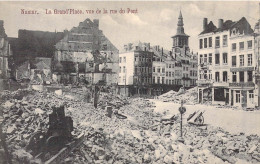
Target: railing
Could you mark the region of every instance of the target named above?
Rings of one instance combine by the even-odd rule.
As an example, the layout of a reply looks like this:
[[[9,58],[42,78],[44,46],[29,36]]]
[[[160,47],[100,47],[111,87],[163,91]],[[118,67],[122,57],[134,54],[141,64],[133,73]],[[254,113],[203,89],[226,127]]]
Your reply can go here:
[[[241,82],[237,83],[229,83],[229,87],[253,87],[256,85],[252,82]]]

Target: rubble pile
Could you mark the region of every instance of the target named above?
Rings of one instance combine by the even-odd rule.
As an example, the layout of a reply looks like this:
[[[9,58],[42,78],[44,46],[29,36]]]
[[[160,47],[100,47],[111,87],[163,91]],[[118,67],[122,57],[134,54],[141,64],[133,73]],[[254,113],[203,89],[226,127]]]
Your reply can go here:
[[[187,103],[185,104],[196,104],[197,102],[197,87],[196,87],[189,89],[185,91],[185,90],[180,89],[180,91],[176,92],[172,90],[166,93],[161,95],[158,97],[159,99],[164,101],[165,102],[172,101],[170,102],[180,103],[181,100],[183,100]]]
[[[94,108],[92,103],[88,103],[77,98],[77,95],[73,99],[66,97],[65,93],[59,94],[55,93],[34,92],[26,95],[21,100],[13,99],[8,100],[2,103],[5,121],[3,125],[3,129],[7,137],[6,141],[9,149],[14,159],[20,163],[29,163],[33,158],[30,152],[26,152],[26,146],[33,133],[39,130],[47,130],[48,115],[51,111],[51,107],[57,105],[66,103],[65,113],[73,119],[74,128],[73,135],[78,135],[84,131],[85,137],[84,143],[65,159],[63,163],[166,163],[210,163],[213,161],[216,163],[245,163],[249,161],[253,163],[259,162],[260,144],[260,140],[258,136],[247,136],[243,134],[230,134],[219,128],[208,126],[199,127],[187,124],[183,126],[186,132],[184,136],[184,144],[178,141],[180,127],[179,126],[180,117],[177,115],[174,122],[166,123],[163,121],[164,115],[153,112],[151,108],[154,104],[142,98],[127,99],[107,93],[101,93],[98,108]],[[116,111],[122,115],[126,116],[126,119],[120,119],[114,114],[110,117],[107,116],[106,106],[111,106],[114,113]],[[193,96],[194,88],[178,96],[190,95]]]

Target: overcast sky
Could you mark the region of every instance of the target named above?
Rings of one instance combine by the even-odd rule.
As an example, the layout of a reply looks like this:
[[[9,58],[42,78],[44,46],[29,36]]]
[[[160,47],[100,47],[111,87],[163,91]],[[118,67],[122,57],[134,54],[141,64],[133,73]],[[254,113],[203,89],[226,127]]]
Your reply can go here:
[[[17,37],[19,29],[50,31],[62,31],[66,29],[70,30],[71,28],[76,26],[87,18],[94,19],[99,19],[100,23],[100,28],[113,44],[120,50],[122,49],[124,44],[136,41],[149,42],[153,45],[158,45],[162,46],[166,49],[171,50],[172,42],[171,36],[176,34],[177,23],[180,9],[183,13],[185,33],[190,35],[190,48],[196,53],[198,49],[197,35],[202,31],[202,21],[205,16],[217,26],[218,19],[230,20],[237,21],[243,17],[247,19],[253,29],[259,17],[259,5],[257,1],[253,2],[192,2],[194,1],[186,2],[122,2],[116,1],[118,2],[0,2],[0,20],[4,20],[4,24],[6,32],[9,37]],[[138,10],[138,14],[94,14],[72,15],[49,15],[45,14],[45,9],[80,9],[84,11],[88,9],[96,11],[98,9],[104,10],[104,8],[108,10],[113,9],[120,10],[120,8],[125,9],[129,8]],[[21,15],[21,9],[30,10],[36,10],[40,13],[37,15]]]

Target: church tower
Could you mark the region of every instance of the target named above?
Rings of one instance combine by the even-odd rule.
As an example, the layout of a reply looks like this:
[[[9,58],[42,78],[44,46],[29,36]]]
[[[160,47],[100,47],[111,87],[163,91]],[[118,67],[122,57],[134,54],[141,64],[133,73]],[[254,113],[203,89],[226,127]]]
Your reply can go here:
[[[173,51],[175,51],[175,48],[182,48],[189,49],[189,47],[188,40],[189,36],[185,34],[184,30],[184,26],[183,19],[181,11],[180,10],[177,26],[177,31],[176,35],[172,36],[173,40]]]

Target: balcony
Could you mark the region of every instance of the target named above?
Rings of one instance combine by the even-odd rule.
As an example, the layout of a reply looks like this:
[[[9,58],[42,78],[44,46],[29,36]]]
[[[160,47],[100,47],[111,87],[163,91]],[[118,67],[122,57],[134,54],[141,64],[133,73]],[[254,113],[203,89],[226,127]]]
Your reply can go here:
[[[255,87],[255,84],[252,82],[240,82],[238,83],[229,83],[229,87],[235,87],[233,88],[240,87],[238,88],[249,87]]]
[[[213,81],[212,79],[200,79],[199,81],[198,79],[196,83],[201,86],[202,85],[212,85]]]

